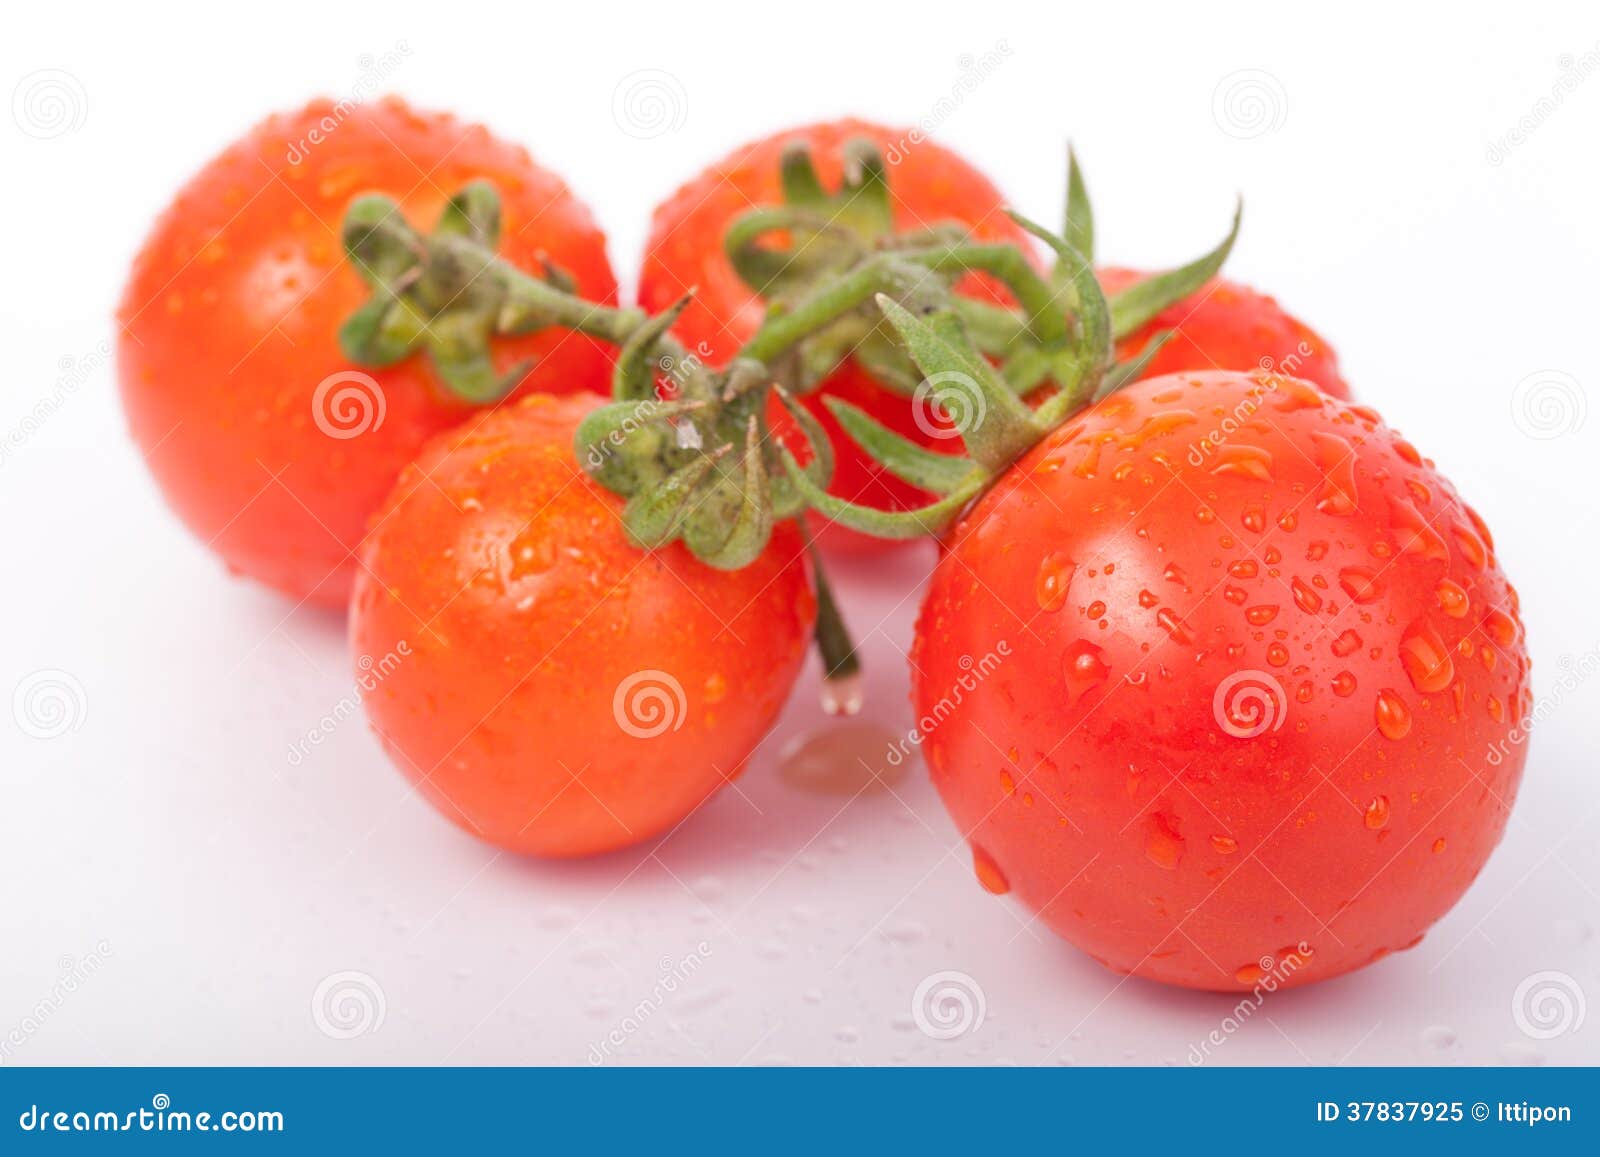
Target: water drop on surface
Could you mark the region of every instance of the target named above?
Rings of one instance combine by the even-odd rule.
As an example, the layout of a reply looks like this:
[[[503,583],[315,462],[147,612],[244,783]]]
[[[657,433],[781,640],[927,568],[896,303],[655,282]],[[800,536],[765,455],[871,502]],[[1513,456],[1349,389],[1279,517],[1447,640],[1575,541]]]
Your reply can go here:
[[[853,796],[859,792],[882,790],[902,780],[907,773],[908,758],[903,751],[905,739],[875,724],[859,720],[824,726],[790,741],[779,757],[779,776],[788,786],[813,794]],[[899,762],[891,762],[891,752],[900,754]]]
[[[1379,830],[1386,826],[1391,815],[1389,799],[1383,795],[1378,795],[1367,805],[1364,815],[1364,822],[1366,827],[1372,830]]]
[[[1422,1042],[1430,1048],[1442,1050],[1450,1048],[1456,1044],[1458,1038],[1455,1032],[1446,1026],[1440,1025],[1427,1026],[1422,1032],[1421,1037]]]

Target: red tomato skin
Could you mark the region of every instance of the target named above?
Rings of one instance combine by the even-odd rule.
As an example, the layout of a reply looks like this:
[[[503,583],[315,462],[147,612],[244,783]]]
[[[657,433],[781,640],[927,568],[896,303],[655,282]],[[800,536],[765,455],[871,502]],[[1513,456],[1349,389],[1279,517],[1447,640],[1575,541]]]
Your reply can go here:
[[[447,196],[474,178],[488,178],[504,200],[501,254],[521,268],[534,268],[541,253],[573,274],[583,294],[611,303],[617,292],[600,229],[559,178],[535,164],[524,150],[447,115],[419,113],[394,97],[340,110],[326,100],[265,120],[201,169],[160,216],[136,259],[118,310],[117,372],[130,429],[170,506],[230,567],[299,600],[344,606],[365,521],[425,440],[469,416],[474,408],[446,392],[421,355],[385,369],[355,368],[338,351],[337,328],[370,294],[343,257],[338,225],[353,196],[377,190],[395,196],[412,225],[430,231]],[[521,392],[604,388],[613,354],[591,339],[552,331],[497,343],[496,358],[507,368],[525,358],[538,359]],[[313,413],[318,386],[335,374],[360,369],[368,408],[326,418],[332,395]],[[338,432],[366,426],[360,434],[340,439],[324,433],[316,417]],[[382,393],[381,421],[372,388]]]
[[[1305,381],[1212,371],[1137,382],[1055,432],[1016,464],[950,533],[920,614],[912,656],[913,700],[932,777],[991,891],[1011,890],[1057,932],[1111,969],[1185,987],[1220,990],[1285,987],[1342,973],[1414,944],[1461,896],[1501,837],[1526,754],[1517,725],[1532,705],[1517,597],[1498,565],[1487,529],[1444,478],[1369,410],[1332,400]],[[1251,681],[1274,714],[1249,718]]]
[[[409,654],[363,696],[368,718],[396,764],[443,814],[484,840],[514,852],[558,858],[604,852],[639,842],[672,828],[739,772],[782,710],[807,650],[816,609],[802,539],[793,520],[779,525],[765,554],[742,571],[719,571],[696,561],[680,543],[646,553],[628,542],[620,517],[623,500],[593,482],[574,460],[572,442],[578,424],[600,397],[534,395],[430,441],[376,516],[352,595],[352,653],[379,661],[405,641]]]
[[[967,224],[979,240],[1011,242],[1034,255],[1032,239],[1004,214],[1009,201],[986,177],[959,155],[912,133],[853,118],[798,127],[745,145],[697,175],[655,210],[639,280],[639,305],[655,313],[668,308],[692,288],[696,294],[675,328],[675,334],[710,364],[723,364],[755,333],[765,315],[765,303],[742,282],[724,254],[721,238],[732,221],[754,207],[781,203],[779,163],[784,149],[797,140],[809,143],[820,178],[829,189],[840,182],[844,145],[860,137],[874,141],[887,159],[896,228],[909,231],[951,221]],[[882,387],[855,365],[846,365],[808,394],[805,405],[834,428],[822,402],[825,394],[845,398],[888,422],[891,427],[935,451],[960,453],[961,442],[926,434],[914,423],[909,401]],[[926,504],[931,496],[881,470],[847,438],[835,444],[837,467],[830,493],[888,509],[912,509]],[[872,553],[892,546],[813,516],[810,522],[826,548],[853,553]],[[976,277],[963,283],[962,290],[1001,301],[997,289]]]
[[[1246,372],[1265,369],[1311,381],[1332,397],[1348,401],[1352,395],[1338,368],[1337,355],[1329,343],[1309,327],[1286,312],[1274,299],[1236,282],[1217,278],[1189,297],[1165,309],[1147,325],[1117,343],[1120,361],[1135,356],[1155,333],[1168,329],[1176,331],[1141,376],[1147,379],[1175,373],[1227,370]],[[1118,267],[1097,269],[1097,277],[1108,297],[1144,280],[1149,274]]]

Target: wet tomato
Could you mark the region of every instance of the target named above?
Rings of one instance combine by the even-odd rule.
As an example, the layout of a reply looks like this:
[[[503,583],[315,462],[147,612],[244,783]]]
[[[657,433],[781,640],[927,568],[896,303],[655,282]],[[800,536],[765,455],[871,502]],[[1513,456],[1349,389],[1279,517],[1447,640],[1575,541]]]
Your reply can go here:
[[[232,568],[300,599],[342,607],[354,568],[353,555],[368,517],[425,439],[470,415],[471,407],[446,391],[422,356],[382,369],[358,369],[339,352],[338,328],[370,295],[341,251],[340,220],[353,196],[375,190],[395,196],[409,221],[429,229],[449,195],[476,178],[493,181],[503,199],[502,255],[526,269],[545,258],[569,272],[585,295],[610,302],[616,289],[600,230],[558,177],[534,163],[525,150],[448,116],[418,113],[394,98],[353,107],[321,101],[263,122],[202,168],[161,215],[136,259],[119,308],[118,373],[130,427],[166,498],[187,526]],[[504,368],[529,358],[536,363],[522,390],[603,389],[613,355],[590,339],[549,331],[499,342],[495,354]]]
[[[798,142],[809,146],[818,175],[830,190],[839,184],[847,143],[862,138],[876,143],[888,163],[888,182],[896,229],[910,231],[952,222],[969,226],[974,239],[1015,243],[1032,253],[1032,240],[1005,215],[1006,199],[984,175],[960,156],[913,133],[850,118],[797,128],[742,146],[692,179],[655,210],[639,282],[640,305],[654,312],[670,307],[692,288],[697,292],[674,329],[680,338],[714,363],[728,359],[753,335],[766,313],[762,299],[741,280],[724,253],[722,239],[732,221],[756,207],[781,202],[780,161],[785,149]],[[901,433],[936,451],[960,451],[934,415],[916,423],[910,401],[883,387],[854,363],[847,362],[804,400],[832,433],[837,430],[822,401],[826,395],[839,396],[865,409]],[[884,471],[848,439],[838,440],[832,494],[883,509],[910,509],[926,503],[928,495]],[[882,550],[890,544],[817,520],[815,524],[829,548],[856,551]],[[961,289],[999,300],[986,283],[971,277]],[[789,426],[779,411],[773,415],[780,432]]]
[[[364,549],[352,600],[351,639],[370,686],[363,699],[372,725],[397,765],[447,817],[491,843],[517,852],[571,857],[623,847],[669,830],[739,772],[785,703],[805,654],[816,611],[801,534],[793,520],[778,525],[763,555],[737,571],[716,570],[695,560],[681,543],[647,553],[630,544],[620,519],[623,500],[598,485],[577,465],[572,448],[578,424],[601,398],[533,396],[433,440],[401,476]]]
[[[1171,373],[1217,370],[1249,371],[1263,369],[1308,380],[1333,397],[1349,400],[1351,391],[1339,372],[1336,353],[1324,338],[1285,311],[1273,298],[1221,277],[1159,313],[1153,320],[1118,343],[1118,356],[1126,359],[1140,352],[1152,335],[1166,329],[1174,334],[1147,366],[1142,377],[1151,378]],[[1149,275],[1122,268],[1097,268],[1097,277],[1108,296],[1143,281]]]
[[[1138,382],[1069,422],[1026,454],[953,529],[921,610],[913,655],[913,696],[932,776],[992,892],[1013,892],[1059,933],[1114,970],[1193,988],[1232,990],[1297,984],[1346,972],[1416,943],[1470,885],[1501,836],[1526,755],[1517,726],[1531,706],[1524,631],[1487,527],[1432,465],[1369,410],[1330,399],[1307,382],[1262,374],[1208,372]]]

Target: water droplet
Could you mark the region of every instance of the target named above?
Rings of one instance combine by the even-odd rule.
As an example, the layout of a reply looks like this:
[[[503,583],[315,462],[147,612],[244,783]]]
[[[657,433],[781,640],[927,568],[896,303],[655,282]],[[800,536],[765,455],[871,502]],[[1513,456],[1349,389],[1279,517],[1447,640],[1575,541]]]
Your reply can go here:
[[[1439,609],[1452,618],[1463,618],[1469,611],[1469,596],[1463,587],[1449,579],[1441,579],[1435,589],[1435,598]]]
[[[974,869],[980,885],[988,892],[999,895],[1009,892],[1010,884],[1004,873],[992,857],[980,847],[972,844]]]
[[[1380,830],[1388,824],[1390,816],[1390,803],[1386,795],[1378,795],[1371,800],[1365,809],[1364,820],[1365,826],[1372,830]]]
[[[1332,688],[1335,694],[1341,697],[1348,697],[1356,690],[1357,684],[1355,676],[1350,671],[1346,670],[1338,673],[1332,681]]]
[[[1076,570],[1076,564],[1062,552],[1055,552],[1045,556],[1038,569],[1035,582],[1035,593],[1037,604],[1042,611],[1057,612],[1065,603],[1071,582]]]
[[[1391,516],[1402,552],[1420,555],[1424,558],[1448,562],[1449,552],[1443,538],[1435,531],[1428,521],[1409,501],[1398,499],[1390,503]]]
[[[1433,1025],[1425,1028],[1421,1035],[1422,1043],[1431,1048],[1443,1050],[1453,1047],[1457,1041],[1457,1035],[1452,1029],[1442,1025]]]
[[[1016,789],[1015,781],[1008,771],[1001,771],[999,775],[999,781],[1002,793],[1008,796],[1013,795]]]
[[[1192,642],[1192,637],[1184,626],[1176,613],[1170,608],[1162,607],[1157,614],[1157,622],[1175,642],[1182,644],[1188,644]]]
[[[1176,869],[1183,855],[1185,842],[1178,830],[1175,818],[1163,813],[1156,813],[1151,816],[1145,847],[1147,857],[1159,867],[1169,870]]]
[[[1309,614],[1314,614],[1321,610],[1323,601],[1321,596],[1296,575],[1291,581],[1291,591],[1297,607],[1302,611]]]
[[[1214,455],[1216,463],[1210,472],[1217,475],[1234,474],[1266,481],[1272,481],[1272,455],[1267,449],[1248,445],[1226,444],[1217,448]]]
[[[1236,578],[1245,579],[1255,577],[1258,572],[1258,564],[1252,559],[1242,559],[1234,562],[1228,568],[1229,574]]]
[[[1361,604],[1371,603],[1381,596],[1383,588],[1376,572],[1364,567],[1348,567],[1340,570],[1338,578],[1341,587],[1354,603]]]
[[[1432,849],[1433,853],[1438,854],[1442,853],[1446,850],[1447,844],[1445,839],[1441,837],[1435,840],[1432,845]]]
[[[1488,554],[1484,543],[1472,529],[1459,522],[1454,522],[1451,527],[1452,536],[1463,556],[1475,569],[1483,569],[1488,560]]]
[[[1454,665],[1447,648],[1435,629],[1424,619],[1417,619],[1403,632],[1399,648],[1402,665],[1416,690],[1425,694],[1445,690],[1454,678]]]
[[[1498,609],[1491,609],[1486,615],[1483,622],[1484,629],[1500,647],[1509,648],[1513,645],[1516,635],[1516,623],[1511,617]]]
[[[1332,653],[1337,657],[1345,657],[1353,653],[1361,647],[1362,641],[1359,635],[1353,630],[1347,629],[1339,634],[1331,645]]]
[[[1330,515],[1347,516],[1355,512],[1357,505],[1354,450],[1345,439],[1337,435],[1317,431],[1312,433],[1318,465],[1325,477],[1316,502],[1317,509]]]
[[[1211,835],[1210,842],[1212,847],[1219,855],[1233,855],[1238,849],[1237,839],[1226,835]]]
[[[907,774],[907,762],[903,757],[905,739],[873,723],[855,721],[824,726],[795,738],[786,745],[779,757],[779,776],[788,786],[812,794],[853,796],[860,792],[883,790],[899,782]],[[903,755],[898,762],[891,762],[891,753]]]
[[[1068,645],[1063,654],[1062,665],[1063,674],[1067,684],[1069,701],[1081,696],[1095,685],[1105,680],[1110,673],[1110,666],[1105,662],[1103,651],[1097,646],[1082,639]]]
[[[859,713],[864,703],[864,681],[860,672],[824,678],[819,693],[820,705],[825,713],[832,716],[852,716]]]
[[[1264,604],[1250,607],[1245,612],[1247,621],[1255,626],[1263,626],[1273,621],[1279,613],[1279,607],[1274,604]]]
[[[1258,504],[1251,504],[1244,509],[1241,516],[1241,521],[1246,529],[1259,534],[1265,529],[1265,513],[1263,507]]]
[[[1375,718],[1378,729],[1387,738],[1398,741],[1410,733],[1412,722],[1411,712],[1397,692],[1387,688],[1379,691],[1375,703]]]
[[[1241,984],[1253,986],[1265,977],[1266,971],[1255,961],[1238,968],[1235,973],[1235,979]]]

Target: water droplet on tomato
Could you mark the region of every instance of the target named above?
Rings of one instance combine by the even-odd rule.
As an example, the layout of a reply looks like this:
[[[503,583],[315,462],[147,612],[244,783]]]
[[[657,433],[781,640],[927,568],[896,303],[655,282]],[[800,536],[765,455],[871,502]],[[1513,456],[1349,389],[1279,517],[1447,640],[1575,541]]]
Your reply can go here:
[[[1076,571],[1076,564],[1062,552],[1055,552],[1045,556],[1041,562],[1036,576],[1035,593],[1037,604],[1042,611],[1057,612],[1064,604],[1067,598],[1071,581]]]
[[[1337,673],[1332,682],[1332,688],[1335,694],[1341,697],[1348,697],[1356,690],[1357,681],[1354,675],[1347,670]]]
[[[1315,430],[1312,435],[1318,465],[1324,476],[1323,484],[1318,494],[1316,504],[1318,511],[1337,516],[1346,516],[1355,512],[1357,505],[1354,450],[1343,437]]]
[[[1445,690],[1454,678],[1454,666],[1447,647],[1435,629],[1425,619],[1419,618],[1403,631],[1399,649],[1402,664],[1413,686],[1420,692],[1429,693]]]
[[[1250,607],[1245,612],[1247,621],[1254,626],[1263,626],[1273,621],[1279,612],[1279,607],[1274,604],[1264,604]]]
[[[1162,607],[1157,614],[1157,622],[1168,634],[1175,641],[1181,644],[1187,644],[1192,642],[1192,637],[1184,626],[1176,613],[1170,608]]]
[[[1226,444],[1215,450],[1215,464],[1210,472],[1218,475],[1235,474],[1266,481],[1272,481],[1272,454],[1264,448],[1246,445]]]
[[[1069,700],[1079,697],[1092,687],[1108,678],[1110,669],[1103,656],[1102,650],[1094,644],[1083,640],[1078,640],[1068,645],[1063,654],[1062,669],[1068,688]]]
[[[1515,640],[1516,632],[1516,622],[1499,609],[1491,609],[1485,617],[1483,624],[1484,628],[1494,640],[1503,648],[1509,648]]]
[[[1435,597],[1438,607],[1447,615],[1453,618],[1463,618],[1469,611],[1469,596],[1463,587],[1449,579],[1441,579],[1435,587]]]
[[[1341,587],[1354,603],[1361,604],[1371,603],[1381,596],[1383,589],[1382,584],[1375,572],[1365,567],[1348,567],[1340,570],[1338,578]]]
[[[1224,835],[1211,835],[1210,840],[1211,846],[1219,855],[1230,855],[1236,853],[1238,849],[1237,840],[1232,837]]]
[[[1228,568],[1229,574],[1237,578],[1245,579],[1255,577],[1258,572],[1258,564],[1252,559],[1242,559],[1234,562]]]
[[[1375,703],[1375,718],[1378,729],[1387,738],[1398,741],[1408,735],[1412,726],[1412,718],[1410,710],[1398,693],[1388,688],[1379,691]]]
[[[1358,633],[1351,629],[1347,629],[1339,634],[1334,640],[1331,646],[1332,653],[1338,657],[1345,657],[1353,653],[1361,647],[1362,641]]]
[[[1291,581],[1291,592],[1297,607],[1302,611],[1309,614],[1314,614],[1321,610],[1323,601],[1321,596],[1296,575]]]
[[[1174,818],[1163,813],[1155,813],[1151,818],[1145,844],[1146,855],[1157,866],[1167,870],[1175,870],[1181,860],[1185,845]]]
[[[1388,823],[1390,816],[1390,803],[1387,797],[1383,795],[1378,795],[1369,802],[1364,814],[1364,822],[1367,829],[1376,830],[1384,828]]]
[[[985,890],[993,894],[1002,895],[1010,891],[1010,885],[1008,879],[993,858],[983,849],[974,843],[972,850],[975,873],[980,884]]]
[[[1444,852],[1447,846],[1445,839],[1441,837],[1436,839],[1433,843],[1432,848],[1433,853],[1438,854]]]

